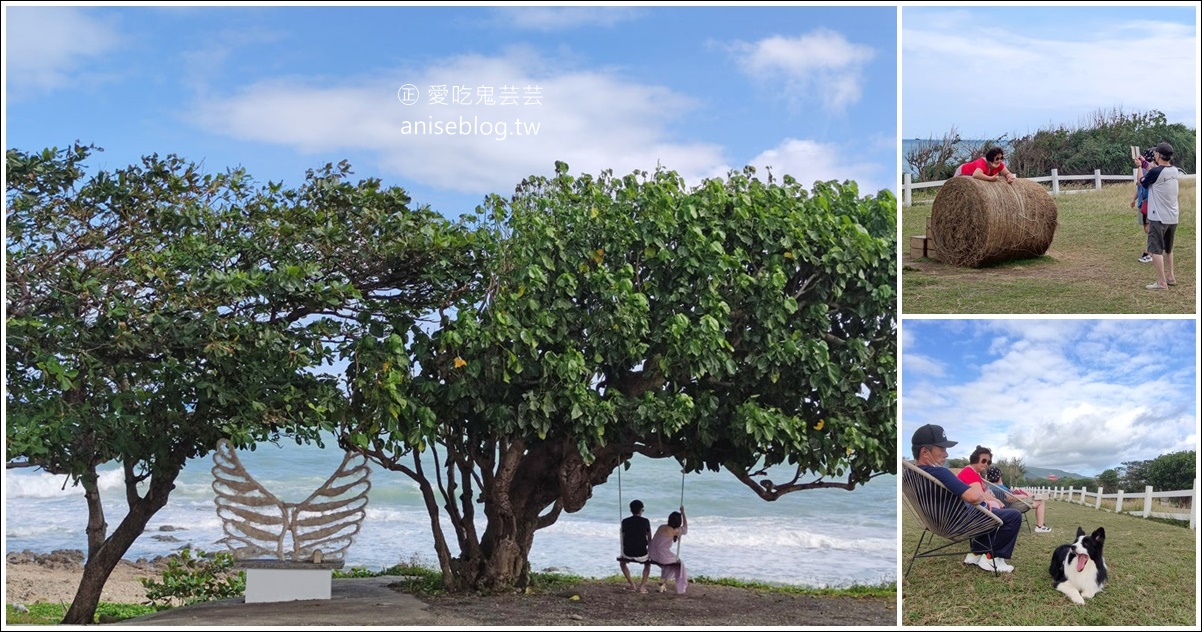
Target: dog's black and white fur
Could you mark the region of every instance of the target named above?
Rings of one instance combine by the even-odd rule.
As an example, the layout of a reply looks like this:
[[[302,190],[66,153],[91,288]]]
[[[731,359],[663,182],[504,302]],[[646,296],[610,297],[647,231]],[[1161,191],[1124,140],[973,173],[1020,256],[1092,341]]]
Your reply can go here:
[[[1103,557],[1104,529],[1100,527],[1091,534],[1087,536],[1082,528],[1078,527],[1075,542],[1060,545],[1054,551],[1049,570],[1055,588],[1067,595],[1075,604],[1084,604],[1084,598],[1091,598],[1104,587],[1107,580],[1107,570]]]

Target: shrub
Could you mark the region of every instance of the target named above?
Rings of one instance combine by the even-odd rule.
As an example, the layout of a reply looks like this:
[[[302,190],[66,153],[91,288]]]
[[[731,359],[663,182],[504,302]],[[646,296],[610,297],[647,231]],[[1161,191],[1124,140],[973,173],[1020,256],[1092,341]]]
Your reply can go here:
[[[170,559],[167,568],[161,573],[161,581],[142,579],[142,584],[147,590],[147,598],[158,610],[180,605],[186,605],[241,596],[245,590],[245,572],[233,570],[234,558],[230,553],[222,552],[210,555],[203,551],[184,548],[179,555]]]

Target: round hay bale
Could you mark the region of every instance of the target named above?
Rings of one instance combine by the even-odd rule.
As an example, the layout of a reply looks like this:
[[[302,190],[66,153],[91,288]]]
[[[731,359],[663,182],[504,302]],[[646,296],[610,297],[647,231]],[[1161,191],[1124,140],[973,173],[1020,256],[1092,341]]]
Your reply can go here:
[[[1019,178],[1009,185],[1003,180],[992,182],[957,176],[942,185],[932,205],[929,233],[939,260],[959,266],[974,267],[1009,260],[1044,255],[1051,244],[1057,224],[1057,208],[1050,195],[1039,183]]]

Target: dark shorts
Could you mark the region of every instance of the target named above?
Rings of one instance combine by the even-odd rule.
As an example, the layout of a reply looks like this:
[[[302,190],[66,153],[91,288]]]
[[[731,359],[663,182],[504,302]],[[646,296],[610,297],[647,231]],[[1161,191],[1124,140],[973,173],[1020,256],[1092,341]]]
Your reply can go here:
[[[1149,223],[1147,250],[1150,254],[1159,255],[1172,253],[1174,238],[1177,224],[1165,224],[1156,220],[1151,220]]]

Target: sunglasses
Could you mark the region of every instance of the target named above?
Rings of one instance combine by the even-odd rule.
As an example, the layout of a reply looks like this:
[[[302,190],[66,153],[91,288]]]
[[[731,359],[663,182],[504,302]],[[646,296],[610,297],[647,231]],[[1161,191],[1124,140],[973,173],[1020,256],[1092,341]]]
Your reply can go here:
[[[986,465],[991,465],[992,461],[990,460],[983,460],[979,463]]]

